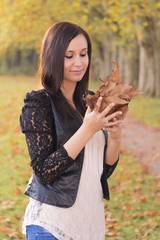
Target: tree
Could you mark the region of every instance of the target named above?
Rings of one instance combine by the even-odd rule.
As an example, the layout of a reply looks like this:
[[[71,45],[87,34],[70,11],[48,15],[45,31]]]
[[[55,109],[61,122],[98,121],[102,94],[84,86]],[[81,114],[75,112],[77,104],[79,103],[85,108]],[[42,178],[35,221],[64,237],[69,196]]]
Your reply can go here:
[[[100,77],[103,78],[111,72],[112,65],[111,64],[112,60],[116,60],[119,66],[121,76],[127,83],[131,83],[137,86],[144,92],[152,96],[160,96],[160,71],[159,67],[160,61],[160,56],[159,52],[160,46],[160,2],[157,0],[95,0],[70,0],[66,1],[58,0],[55,1],[51,0],[1,0],[0,23],[0,30],[1,34],[0,43],[0,51],[5,53],[10,49],[17,51],[17,49],[34,49],[38,52],[40,47],[42,38],[47,28],[56,22],[63,20],[75,22],[85,28],[89,33],[93,41],[94,46],[93,59],[93,73],[92,78],[96,79]]]

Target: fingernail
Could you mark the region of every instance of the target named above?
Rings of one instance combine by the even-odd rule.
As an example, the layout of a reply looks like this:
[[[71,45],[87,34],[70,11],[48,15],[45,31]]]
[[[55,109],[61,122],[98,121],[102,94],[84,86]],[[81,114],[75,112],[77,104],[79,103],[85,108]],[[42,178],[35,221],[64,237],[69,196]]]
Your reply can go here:
[[[113,107],[115,104],[115,103],[111,103]]]
[[[119,112],[119,114],[122,114],[122,112]]]

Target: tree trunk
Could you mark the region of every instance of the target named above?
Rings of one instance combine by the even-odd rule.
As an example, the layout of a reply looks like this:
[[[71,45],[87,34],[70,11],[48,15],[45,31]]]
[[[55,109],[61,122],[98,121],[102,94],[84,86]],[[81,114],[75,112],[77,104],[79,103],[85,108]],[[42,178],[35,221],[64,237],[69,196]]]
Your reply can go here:
[[[154,28],[155,32],[155,40],[153,45],[154,53],[154,64],[155,80],[155,97],[160,97],[160,27],[158,25],[158,21],[157,19],[153,19]]]
[[[20,66],[21,62],[21,50],[20,49],[16,49],[14,55],[13,63],[13,67],[15,67]]]
[[[140,50],[140,63],[139,70],[140,68],[139,77],[139,89],[149,96],[156,96],[156,97],[160,96],[160,71],[159,67],[160,61],[160,46],[159,39],[156,35],[156,28],[158,28],[159,27],[155,25],[153,18],[146,19],[148,25],[145,30],[144,34],[143,39],[138,41],[139,46]]]
[[[155,97],[160,97],[160,44],[157,44],[157,48],[155,43],[154,58],[154,64],[155,80]]]
[[[144,88],[147,76],[146,65],[146,54],[145,50],[143,46],[140,46],[139,57],[139,79],[138,86],[139,90],[144,90]]]
[[[123,48],[125,47],[119,46],[118,49],[118,60],[117,60],[119,68],[119,74],[123,81],[126,83],[135,86],[136,88],[138,84],[139,62],[139,58],[138,60],[139,54],[139,50],[137,45],[136,43],[131,45],[127,43],[127,47]]]
[[[102,80],[106,78],[110,73],[111,75],[112,67],[112,58],[111,45],[109,41],[105,39],[101,42],[97,42],[98,56],[99,56],[98,60],[99,64],[99,78],[103,79]]]

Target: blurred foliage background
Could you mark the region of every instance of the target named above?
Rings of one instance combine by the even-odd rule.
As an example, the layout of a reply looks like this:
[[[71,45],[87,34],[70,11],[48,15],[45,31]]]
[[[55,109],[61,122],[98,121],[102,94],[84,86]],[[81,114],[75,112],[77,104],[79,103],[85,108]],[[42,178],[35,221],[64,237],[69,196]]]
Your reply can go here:
[[[26,238],[21,233],[21,226],[26,205],[28,201],[27,197],[23,195],[26,185],[31,174],[30,162],[24,136],[21,132],[19,124],[19,118],[26,92],[40,87],[39,79],[36,75],[40,48],[43,37],[47,29],[53,24],[59,21],[71,21],[83,27],[90,35],[93,45],[93,52],[91,70],[91,89],[96,90],[99,84],[99,78],[104,79],[112,70],[112,60],[116,61],[119,67],[120,75],[127,84],[131,84],[140,89],[144,94],[133,101],[129,114],[140,122],[159,131],[160,125],[160,13],[160,0],[154,0],[49,0],[0,0],[0,106],[0,219],[0,239],[5,240],[21,240]],[[156,240],[160,239],[160,212],[159,207],[160,181],[150,174],[130,156],[122,151],[121,156],[121,163],[111,179],[109,179],[112,197],[110,202],[106,202],[106,238],[114,240]],[[144,149],[146,139],[141,139],[144,143]]]
[[[132,84],[140,89],[147,95],[155,97],[160,97],[160,4],[160,0],[69,0],[65,1],[61,0],[4,0],[0,0],[0,74],[24,74],[31,75],[35,73],[37,69],[38,58],[41,42],[45,32],[50,26],[58,21],[71,21],[81,26],[89,33],[93,43],[92,74],[91,78],[93,81],[103,78],[111,72],[111,64],[112,60],[117,61],[122,79],[127,83]]]

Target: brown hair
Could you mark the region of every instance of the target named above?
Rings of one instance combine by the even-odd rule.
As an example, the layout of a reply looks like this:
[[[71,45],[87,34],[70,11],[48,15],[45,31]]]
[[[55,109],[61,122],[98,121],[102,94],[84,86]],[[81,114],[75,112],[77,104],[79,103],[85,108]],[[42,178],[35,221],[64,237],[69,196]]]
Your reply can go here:
[[[89,37],[86,31],[85,31],[80,27],[72,23],[68,22],[59,22],[49,28],[44,37],[42,44],[41,52],[40,57],[40,66],[39,68],[41,76],[41,80],[42,84],[46,91],[47,91],[57,100],[62,113],[72,115],[73,113],[71,107],[67,102],[64,97],[60,89],[63,81],[64,63],[64,59],[66,50],[71,40],[77,36],[77,35],[82,34],[86,39],[88,47],[88,51],[89,63],[86,71],[81,81],[77,83],[73,98],[74,98],[74,102],[76,106],[80,113],[84,115],[84,104],[82,96],[87,89],[88,88],[89,74],[91,55],[91,42]]]

